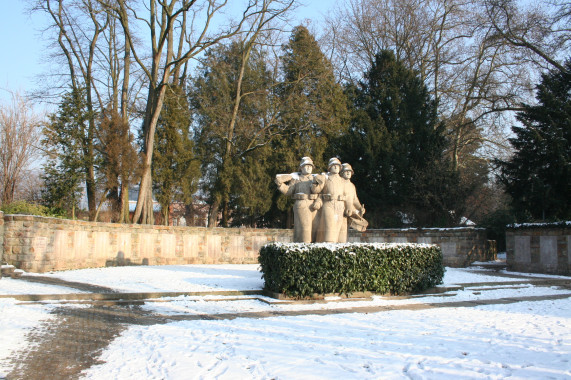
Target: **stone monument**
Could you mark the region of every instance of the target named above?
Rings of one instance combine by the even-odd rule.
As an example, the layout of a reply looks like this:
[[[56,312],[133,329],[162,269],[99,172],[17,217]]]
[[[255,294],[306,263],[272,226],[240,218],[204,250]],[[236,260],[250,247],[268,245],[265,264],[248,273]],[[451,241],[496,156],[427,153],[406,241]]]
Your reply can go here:
[[[338,158],[331,158],[328,163],[328,172],[319,174],[311,174],[314,168],[313,161],[308,157],[302,157],[299,167],[299,172],[288,174],[277,174],[275,180],[279,191],[295,200],[294,209],[294,242],[327,242],[334,243],[347,241],[347,230],[349,226],[360,231],[365,231],[368,224],[363,217],[365,209],[358,200],[354,184],[350,181],[353,171],[349,164],[342,164]]]

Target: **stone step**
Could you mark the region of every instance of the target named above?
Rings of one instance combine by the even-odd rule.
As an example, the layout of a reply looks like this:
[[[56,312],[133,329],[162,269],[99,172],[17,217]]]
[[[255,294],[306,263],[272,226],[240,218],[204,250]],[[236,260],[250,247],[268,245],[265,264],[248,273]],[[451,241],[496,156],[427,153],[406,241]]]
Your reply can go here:
[[[503,270],[507,269],[507,264],[505,261],[501,261],[497,260],[499,261],[483,262],[475,262],[471,264],[471,267],[480,267],[482,268],[496,270],[496,271]]]
[[[11,273],[10,277],[14,279],[18,279],[22,277],[24,273],[24,271],[17,269]]]

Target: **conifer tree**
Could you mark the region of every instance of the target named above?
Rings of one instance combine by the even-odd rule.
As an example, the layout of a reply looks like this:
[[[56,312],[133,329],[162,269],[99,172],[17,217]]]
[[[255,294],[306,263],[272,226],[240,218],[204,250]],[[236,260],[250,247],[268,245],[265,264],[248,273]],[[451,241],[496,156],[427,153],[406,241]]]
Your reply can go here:
[[[122,223],[130,223],[129,212],[129,187],[139,170],[139,159],[133,137],[129,128],[129,123],[124,120],[115,109],[106,109],[101,114],[98,127],[98,142],[97,147],[102,157],[101,163],[98,169],[101,180],[105,183],[107,200],[111,203],[111,208],[112,212],[111,221]]]
[[[436,104],[430,96],[426,87],[413,71],[395,59],[391,51],[380,51],[363,80],[356,86],[349,87],[347,91],[353,103],[353,115],[348,135],[337,141],[334,147],[341,152],[342,161],[351,163],[355,172],[353,179],[359,192],[360,199],[366,206],[369,221],[376,227],[398,226],[403,222],[419,225],[451,225],[450,211],[454,211],[454,202],[457,180],[444,156],[446,141],[443,135],[444,126],[437,118]]]
[[[284,52],[280,59],[282,80],[276,91],[279,102],[278,124],[281,132],[280,137],[273,142],[272,164],[271,173],[284,173],[297,170],[301,158],[307,156],[313,158],[317,172],[326,171],[327,149],[332,140],[341,136],[347,131],[349,116],[346,97],[341,86],[337,81],[330,61],[326,58],[314,37],[304,26],[298,26],[293,31],[288,42],[283,48]],[[274,191],[271,211],[266,216],[266,220],[272,220],[272,226],[291,227],[293,221],[291,211],[292,202],[288,198]]]
[[[43,201],[47,206],[58,210],[70,212],[73,214],[79,203],[81,192],[80,186],[85,183],[93,192],[94,183],[89,186],[89,182],[93,182],[96,160],[92,149],[93,137],[87,134],[89,120],[91,116],[87,108],[85,100],[85,89],[73,89],[72,91],[64,95],[57,112],[49,116],[50,120],[44,131],[44,138],[42,142],[49,154],[47,162],[44,166],[44,172],[43,179],[46,184],[42,195]]]
[[[281,58],[281,65],[283,80],[277,91],[280,103],[279,125],[283,130],[283,136],[276,145],[282,170],[296,168],[301,157],[308,156],[312,157],[317,167],[324,169],[324,164],[329,157],[323,156],[330,140],[343,134],[347,129],[348,114],[346,97],[341,85],[337,83],[331,63],[324,55],[313,35],[303,26],[299,26],[294,29],[288,42],[284,47],[284,54]]]
[[[179,201],[187,205],[192,204],[192,196],[197,190],[199,175],[199,163],[194,154],[194,143],[190,135],[191,116],[187,99],[182,89],[175,85],[169,85],[165,93],[165,99],[162,111],[158,121],[155,139],[152,169],[154,195],[160,205],[165,226],[169,224],[169,207],[173,201]]]
[[[571,184],[570,180],[571,170],[571,58],[566,62],[564,71],[557,70],[543,75],[541,83],[537,87],[537,105],[523,105],[524,110],[516,116],[522,125],[511,127],[515,137],[509,140],[514,150],[513,156],[505,161],[500,161],[501,167],[500,181],[505,185],[507,193],[511,195],[513,208],[520,221],[567,220],[571,219]]]
[[[203,175],[202,190],[207,195],[210,208],[209,227],[217,226],[219,214],[222,214],[222,226],[229,226],[232,221],[237,222],[250,220],[254,214],[267,212],[271,198],[272,182],[267,170],[261,167],[267,161],[264,156],[265,148],[276,134],[272,108],[273,100],[270,91],[274,79],[268,69],[265,53],[241,41],[235,41],[228,45],[220,45],[208,52],[193,81],[190,95],[192,108],[196,115],[195,124],[195,138]],[[251,192],[253,185],[257,191]],[[243,212],[249,218],[244,218]]]

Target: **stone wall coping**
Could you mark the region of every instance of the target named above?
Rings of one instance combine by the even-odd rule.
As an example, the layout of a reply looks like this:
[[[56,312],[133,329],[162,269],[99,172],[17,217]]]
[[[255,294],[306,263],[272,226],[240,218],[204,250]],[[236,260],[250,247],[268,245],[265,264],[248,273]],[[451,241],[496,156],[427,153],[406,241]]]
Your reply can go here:
[[[435,231],[452,231],[456,232],[463,231],[485,231],[485,228],[473,227],[450,227],[446,228],[442,227],[417,227],[413,228],[390,228],[372,229],[368,229],[364,234],[368,232],[382,231],[409,232]],[[354,230],[350,230],[358,234],[359,232]]]
[[[571,228],[571,221],[559,221],[561,222],[539,223],[520,223],[510,224],[505,227],[509,230],[530,229],[562,229]]]
[[[35,221],[53,224],[62,224],[82,226],[92,226],[116,228],[143,229],[186,231],[192,230],[197,231],[224,231],[229,232],[233,230],[241,230],[245,232],[250,232],[261,231],[265,232],[278,231],[282,231],[285,229],[277,228],[263,228],[241,227],[234,227],[230,228],[220,227],[208,228],[210,227],[184,226],[168,226],[154,225],[96,222],[81,220],[75,220],[33,215],[15,214],[5,214],[3,220],[12,221]],[[376,231],[383,232],[409,232],[436,231],[441,232],[452,231],[456,232],[467,231],[485,231],[485,228],[471,227],[452,227],[448,228],[434,227],[417,227],[413,228],[389,228],[369,229],[364,233],[350,229],[350,233],[358,235],[360,234],[373,233]]]
[[[112,223],[65,219],[33,215],[13,214],[5,214],[2,220],[13,222],[24,221],[36,221],[36,222],[61,225],[93,227],[97,227],[117,229],[126,229],[135,230],[139,229],[144,230],[167,231],[183,231],[187,232],[192,231],[197,232],[202,231],[227,232],[254,232],[259,231],[265,233],[275,231],[282,231],[285,229],[256,228],[246,227],[236,227],[232,228],[216,227],[212,228],[193,226],[172,226],[141,224],[132,224]]]

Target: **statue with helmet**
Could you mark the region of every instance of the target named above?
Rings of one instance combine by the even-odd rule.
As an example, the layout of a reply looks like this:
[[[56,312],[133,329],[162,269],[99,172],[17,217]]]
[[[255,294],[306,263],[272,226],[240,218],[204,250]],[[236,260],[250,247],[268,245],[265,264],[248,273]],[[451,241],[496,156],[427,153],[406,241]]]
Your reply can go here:
[[[311,192],[314,177],[312,173],[314,166],[312,159],[309,157],[303,157],[299,165],[299,172],[288,174],[277,174],[275,180],[279,191],[285,195],[290,196],[295,200],[293,209],[294,217],[294,242],[304,242],[309,243],[315,240],[313,234],[314,230],[313,225],[315,221],[317,210],[315,202],[318,198],[317,194]]]
[[[347,242],[347,234],[348,226],[362,232],[366,230],[368,223],[363,217],[366,208],[360,202],[357,196],[355,185],[350,180],[354,172],[350,164],[346,163],[343,163],[340,175],[345,181],[345,187],[344,191],[345,197],[345,208],[344,212],[343,225],[341,228],[338,242]]]
[[[294,208],[294,242],[327,242],[334,243],[347,241],[347,230],[349,226],[360,231],[365,231],[368,224],[363,217],[365,209],[358,200],[354,184],[350,181],[353,171],[349,164],[342,164],[338,158],[331,158],[328,163],[328,172],[319,174],[311,174],[314,168],[313,161],[308,157],[302,157],[299,167],[299,172],[288,174],[277,174],[275,180],[279,191],[295,199]]]
[[[323,173],[315,176],[311,189],[312,193],[319,194],[316,208],[320,209],[319,221],[317,224],[316,237],[315,241],[320,242],[338,242],[343,223],[345,206],[345,181],[339,174],[341,171],[342,165],[338,158],[333,157],[329,160],[327,173]]]

